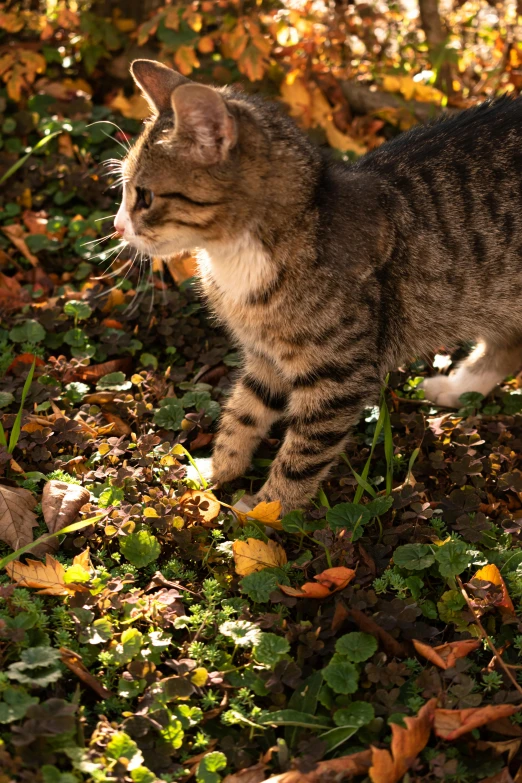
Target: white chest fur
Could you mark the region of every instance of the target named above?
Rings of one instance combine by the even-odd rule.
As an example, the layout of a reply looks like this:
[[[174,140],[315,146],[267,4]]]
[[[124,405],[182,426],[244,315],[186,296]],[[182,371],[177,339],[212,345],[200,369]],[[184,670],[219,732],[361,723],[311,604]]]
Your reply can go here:
[[[204,250],[200,250],[197,255],[200,274],[206,286],[216,286],[224,297],[238,305],[246,301],[248,297],[266,287],[276,275],[275,267],[268,253],[259,240],[255,238],[249,233],[245,233],[233,241],[210,243]]]

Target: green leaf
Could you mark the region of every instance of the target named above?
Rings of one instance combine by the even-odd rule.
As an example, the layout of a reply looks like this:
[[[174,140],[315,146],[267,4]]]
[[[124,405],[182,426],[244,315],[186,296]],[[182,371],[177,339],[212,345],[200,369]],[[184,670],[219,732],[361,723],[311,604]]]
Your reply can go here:
[[[110,640],[112,637],[114,632],[112,624],[107,617],[103,617],[96,620],[86,629],[85,634],[82,634],[81,639],[82,643],[96,644],[100,644]]]
[[[355,666],[351,663],[340,658],[342,656],[334,655],[331,661],[323,670],[324,679],[333,691],[338,694],[350,694],[355,692],[358,686],[359,674]]]
[[[244,620],[232,620],[224,623],[219,626],[219,632],[225,636],[232,638],[235,645],[243,647],[250,647],[256,645],[260,640],[262,633],[258,626],[251,622]]]
[[[157,776],[146,767],[140,766],[131,771],[131,775],[130,776],[133,782],[134,783],[154,783],[158,779]]]
[[[318,702],[318,697],[323,684],[323,675],[322,671],[316,671],[304,680],[300,686],[294,690],[288,702],[288,708],[309,714],[314,715],[316,711]],[[289,747],[294,747],[298,733],[297,728],[287,728],[285,731],[285,740]]]
[[[107,508],[110,506],[119,506],[124,498],[124,492],[123,488],[113,486],[109,486],[99,495],[98,502],[101,508]]]
[[[181,721],[177,719],[171,719],[168,726],[161,730],[161,735],[163,738],[169,745],[172,750],[177,750],[182,747],[185,733]]]
[[[227,767],[227,760],[224,753],[218,751],[214,751],[208,754],[200,761],[196,774],[196,779],[197,783],[219,783],[221,780],[221,776],[217,773]]]
[[[446,578],[453,577],[463,572],[469,565],[472,559],[472,555],[468,550],[468,545],[462,541],[452,540],[442,546],[436,548],[434,556],[438,564],[439,571],[442,577]]]
[[[357,540],[362,536],[364,527],[371,519],[371,515],[366,506],[353,503],[342,503],[336,505],[327,511],[326,518],[331,529],[336,532],[342,529],[347,529],[352,534],[351,538],[352,542]]]
[[[251,600],[257,603],[265,603],[269,601],[271,593],[276,590],[280,581],[275,573],[270,569],[265,569],[261,571],[254,572],[243,578],[240,583],[241,590],[246,593]]]
[[[126,760],[126,769],[130,771],[139,767],[143,761],[143,756],[136,743],[125,732],[119,732],[113,735],[106,748],[105,755],[110,759],[117,761],[122,758]]]
[[[128,628],[122,632],[120,641],[112,651],[113,659],[115,663],[124,664],[131,662],[139,653],[141,649],[143,636],[136,628]]]
[[[368,503],[365,507],[372,517],[379,517],[384,514],[390,509],[393,504],[393,498],[390,494],[386,496],[381,496],[377,497]]]
[[[432,565],[435,561],[435,557],[430,546],[423,544],[407,544],[396,548],[393,554],[393,560],[396,566],[410,570],[422,570]]]
[[[16,680],[24,684],[43,687],[56,681],[63,675],[58,665],[60,657],[60,652],[53,648],[46,646],[39,646],[24,650],[21,654],[21,660],[10,665],[6,673],[9,678]]]
[[[177,430],[181,428],[181,424],[184,418],[184,409],[181,400],[174,398],[165,398],[159,402],[159,408],[154,415],[154,422],[159,426],[165,429],[172,430]]]
[[[13,721],[22,719],[31,705],[38,703],[39,699],[31,696],[21,687],[7,685],[2,693],[3,701],[0,702],[0,723],[5,724]]]
[[[336,652],[345,656],[352,662],[361,662],[367,660],[376,652],[378,645],[375,637],[369,634],[361,632],[352,632],[342,636],[338,639],[335,646]]]
[[[153,355],[145,352],[141,354],[139,362],[143,367],[151,367],[155,370],[158,366],[158,362],[157,358]]]
[[[322,716],[317,716],[291,709],[285,709],[277,711],[262,713],[260,721],[263,725],[288,726],[297,726],[310,729],[323,728],[330,724],[329,718]]]
[[[254,658],[260,663],[273,667],[278,663],[282,656],[289,652],[290,648],[290,644],[285,638],[269,632],[263,632],[260,637],[254,648]]]
[[[340,709],[335,712],[333,717],[334,721],[337,726],[349,726],[359,728],[369,723],[374,719],[375,715],[373,706],[367,702],[359,701],[354,701],[346,708]]]
[[[344,726],[331,729],[322,734],[318,735],[318,739],[325,743],[326,747],[326,752],[330,753],[352,737],[357,733],[358,728],[353,726]]]
[[[1,392],[0,390],[0,408],[3,408],[9,406],[14,400],[14,395],[10,392]]]
[[[146,529],[142,529],[125,537],[120,540],[120,550],[130,563],[138,568],[142,568],[157,559],[161,550],[160,545],[156,537]]]
[[[97,390],[101,390],[124,391],[129,389],[133,386],[131,380],[127,381],[123,372],[114,372],[105,375],[99,379],[96,386]]]
[[[64,309],[64,313],[67,315],[75,318],[75,320],[83,320],[88,318],[93,312],[91,308],[86,302],[75,300],[70,300],[65,304]]]
[[[65,386],[66,392],[64,396],[74,404],[81,402],[86,394],[89,392],[89,386],[84,383],[80,382],[71,382]]]
[[[38,343],[45,339],[46,332],[39,322],[33,319],[25,320],[23,324],[13,327],[9,333],[9,336],[12,341],[18,343],[27,342],[34,343]]]

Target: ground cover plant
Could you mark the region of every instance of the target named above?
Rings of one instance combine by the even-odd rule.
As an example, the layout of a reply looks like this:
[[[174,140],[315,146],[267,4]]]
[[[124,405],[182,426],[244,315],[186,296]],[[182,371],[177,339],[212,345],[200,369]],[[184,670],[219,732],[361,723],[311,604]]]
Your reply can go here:
[[[118,197],[117,164],[148,111],[127,78],[127,65],[138,45],[196,78],[231,81],[281,99],[317,142],[348,161],[445,106],[454,111],[500,91],[519,92],[521,55],[516,4],[454,3],[438,36],[425,20],[434,3],[407,4],[337,4],[329,9],[204,0],[187,5],[149,5],[141,18],[99,4],[91,9],[56,3],[40,9],[0,5],[0,181],[0,783],[153,782],[241,783],[345,780],[494,782],[522,781],[522,621],[522,381],[511,377],[488,398],[463,394],[460,411],[439,410],[424,401],[419,381],[457,358],[444,351],[398,369],[389,377],[378,406],[367,409],[346,452],[310,510],[280,517],[278,503],[262,504],[246,517],[229,507],[260,487],[278,446],[279,431],[261,446],[250,472],[239,481],[213,490],[204,478],[215,426],[240,357],[198,300],[192,257],[132,260],[110,235]]]

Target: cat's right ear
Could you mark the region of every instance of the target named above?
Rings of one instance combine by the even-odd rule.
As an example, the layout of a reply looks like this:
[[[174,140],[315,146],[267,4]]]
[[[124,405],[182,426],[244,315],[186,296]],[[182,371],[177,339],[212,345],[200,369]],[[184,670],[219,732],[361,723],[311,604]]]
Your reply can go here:
[[[139,59],[132,62],[130,70],[134,80],[140,88],[154,111],[160,113],[167,111],[172,111],[171,97],[174,90],[182,84],[190,84],[191,81],[179,73],[157,61],[143,59]]]

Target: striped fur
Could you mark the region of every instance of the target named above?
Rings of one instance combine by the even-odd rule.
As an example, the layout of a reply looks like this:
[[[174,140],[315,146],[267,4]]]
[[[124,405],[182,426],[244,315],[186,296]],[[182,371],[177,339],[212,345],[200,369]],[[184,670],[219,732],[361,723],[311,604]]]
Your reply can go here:
[[[228,89],[206,88],[212,97],[206,106],[204,89],[197,87],[199,129],[190,130],[191,115],[185,117],[179,107],[190,105],[189,80],[183,80],[183,101],[175,99],[177,87],[174,83],[171,107],[165,104],[165,75],[152,63],[139,66],[150,101],[159,108],[126,161],[125,221],[132,221],[131,242],[162,256],[187,248],[198,248],[202,291],[209,304],[243,349],[244,368],[224,412],[214,449],[213,478],[223,483],[246,472],[256,447],[275,421],[284,418],[289,428],[259,498],[281,500],[284,511],[305,505],[338,457],[363,407],[375,402],[385,374],[404,360],[459,341],[482,339],[482,347],[454,375],[426,382],[428,397],[453,406],[462,392],[475,389],[486,393],[506,374],[517,369],[522,357],[522,101],[501,100],[404,134],[350,166],[331,163],[276,106]],[[136,209],[136,186],[155,192],[149,209]]]

